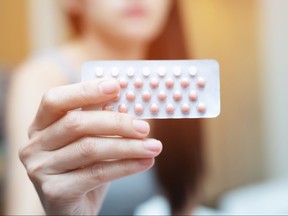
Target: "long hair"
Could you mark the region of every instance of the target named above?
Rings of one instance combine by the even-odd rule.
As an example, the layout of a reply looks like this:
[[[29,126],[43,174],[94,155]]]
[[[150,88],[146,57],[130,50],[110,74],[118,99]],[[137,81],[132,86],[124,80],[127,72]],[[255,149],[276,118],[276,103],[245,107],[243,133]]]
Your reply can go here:
[[[202,138],[201,121],[196,119],[190,119],[188,120],[156,120],[152,121],[152,126],[151,135],[156,138],[162,141],[164,147],[161,155],[157,157],[155,169],[158,182],[162,189],[163,193],[168,199],[171,209],[171,214],[181,212],[188,202],[188,197],[194,196],[196,201],[199,184],[201,180],[203,172],[203,145]],[[166,25],[163,31],[155,41],[151,45],[146,59],[164,60],[162,59],[187,59],[188,56],[184,38],[183,30],[178,9],[178,1],[173,1],[173,5]],[[69,20],[76,35],[81,32],[81,23],[79,18],[73,14],[68,14]]]
[[[169,202],[172,214],[180,213],[190,200],[193,195],[196,203],[200,183],[204,172],[203,155],[203,146],[201,122],[199,119],[169,120],[162,119],[160,120],[153,120],[152,123],[151,135],[155,138],[159,139],[163,144],[163,151],[156,159],[156,176],[164,194],[167,198]],[[180,18],[178,6],[175,0],[167,25],[163,32],[151,46],[148,59],[187,59],[188,57],[187,49],[185,43],[183,29]]]

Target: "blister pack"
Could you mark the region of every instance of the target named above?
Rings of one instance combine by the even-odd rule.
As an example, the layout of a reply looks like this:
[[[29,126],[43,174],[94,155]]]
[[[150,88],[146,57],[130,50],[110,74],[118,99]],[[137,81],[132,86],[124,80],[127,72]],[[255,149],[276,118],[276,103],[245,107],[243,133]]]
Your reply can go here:
[[[210,118],[217,117],[220,112],[220,74],[218,61],[212,60],[126,60],[112,61],[105,60],[101,61],[89,61],[84,64],[82,70],[82,81],[84,81],[107,77],[110,77],[118,80],[121,88],[119,95],[111,102],[97,105],[92,109],[100,110],[104,110],[127,113],[138,118],[148,119],[167,118]]]

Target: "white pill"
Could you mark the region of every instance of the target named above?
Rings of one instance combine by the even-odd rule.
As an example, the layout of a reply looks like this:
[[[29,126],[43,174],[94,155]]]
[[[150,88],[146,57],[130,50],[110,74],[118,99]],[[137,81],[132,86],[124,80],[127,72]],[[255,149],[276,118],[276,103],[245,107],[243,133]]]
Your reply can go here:
[[[173,72],[174,76],[179,77],[181,75],[182,71],[180,67],[174,67],[174,68]]]
[[[189,67],[188,71],[191,77],[192,76],[193,77],[197,75],[198,69],[196,67],[192,66],[193,67]]]
[[[145,67],[142,69],[142,73],[144,77],[148,77],[150,74],[150,69],[147,67]]]
[[[157,70],[158,76],[163,77],[164,77],[166,73],[166,69],[163,67],[159,67]]]
[[[96,67],[95,69],[95,73],[96,77],[100,77],[103,76],[103,68],[101,67]]]
[[[133,67],[129,67],[128,69],[127,67],[126,73],[128,77],[133,77],[135,73],[135,69]]]
[[[111,74],[113,77],[117,77],[119,74],[119,69],[116,67],[112,67],[111,70]]]

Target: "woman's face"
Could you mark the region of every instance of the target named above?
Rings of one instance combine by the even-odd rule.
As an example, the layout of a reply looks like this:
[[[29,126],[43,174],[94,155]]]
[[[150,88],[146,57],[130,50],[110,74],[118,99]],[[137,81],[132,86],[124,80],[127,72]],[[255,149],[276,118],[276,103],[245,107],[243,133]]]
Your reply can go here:
[[[84,25],[91,30],[99,33],[106,37],[128,41],[132,43],[135,42],[151,42],[161,31],[165,25],[172,5],[172,0],[87,0],[82,2],[81,9]]]

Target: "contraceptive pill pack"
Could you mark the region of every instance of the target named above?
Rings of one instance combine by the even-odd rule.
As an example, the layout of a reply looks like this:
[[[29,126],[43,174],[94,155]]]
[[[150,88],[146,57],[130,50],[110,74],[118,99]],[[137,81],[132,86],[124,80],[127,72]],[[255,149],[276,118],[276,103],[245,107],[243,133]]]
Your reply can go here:
[[[86,62],[83,66],[82,71],[82,82],[90,80],[108,77],[118,80],[121,88],[119,95],[114,100],[96,105],[92,109],[127,113],[138,118],[148,119],[189,118],[210,118],[217,117],[220,113],[220,74],[218,61],[212,60],[120,60],[116,61],[104,60]]]

